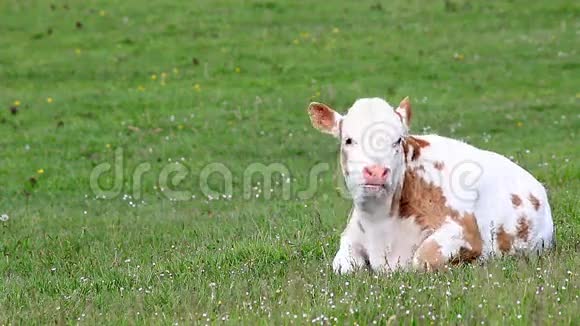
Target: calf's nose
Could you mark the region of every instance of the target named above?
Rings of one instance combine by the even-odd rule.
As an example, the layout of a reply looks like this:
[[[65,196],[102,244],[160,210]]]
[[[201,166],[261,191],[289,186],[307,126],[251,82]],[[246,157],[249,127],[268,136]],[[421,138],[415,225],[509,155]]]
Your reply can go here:
[[[363,176],[365,183],[370,184],[384,184],[390,171],[388,168],[377,165],[370,165],[372,166],[367,166],[363,168]]]

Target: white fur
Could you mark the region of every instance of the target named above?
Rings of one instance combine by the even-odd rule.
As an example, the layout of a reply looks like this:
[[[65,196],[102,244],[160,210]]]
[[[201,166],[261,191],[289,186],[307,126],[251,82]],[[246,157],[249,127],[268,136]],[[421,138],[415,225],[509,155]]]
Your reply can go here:
[[[465,241],[462,227],[448,216],[441,228],[423,232],[413,217],[391,216],[391,202],[397,187],[403,185],[405,168],[422,167],[417,172],[425,181],[441,188],[445,197],[447,206],[461,214],[471,213],[475,215],[483,242],[481,260],[500,253],[497,234],[500,227],[515,238],[510,253],[520,252],[531,253],[550,247],[553,239],[553,222],[545,189],[532,175],[503,156],[489,151],[478,149],[460,141],[435,135],[415,136],[430,144],[422,149],[417,160],[405,162],[402,146],[396,145],[398,139],[407,135],[407,117],[395,114],[395,109],[382,99],[374,98],[357,100],[345,116],[335,114],[336,124],[342,123],[341,133],[334,136],[341,137],[341,147],[348,157],[345,172],[345,181],[353,199],[354,207],[348,224],[341,237],[340,247],[332,265],[336,273],[347,273],[368,263],[373,270],[382,271],[398,268],[408,268],[419,263],[415,254],[420,245],[427,239],[435,241],[440,247],[441,253],[446,259],[457,255],[461,247],[471,249],[469,244]],[[377,191],[363,187],[362,169],[372,164],[378,164],[390,169],[384,191]],[[383,132],[382,146],[366,146],[371,128],[376,128],[379,134]],[[528,223],[528,240],[518,239],[518,220],[523,215]],[[540,201],[540,208],[536,211],[528,197],[530,193]],[[512,193],[518,195],[522,204],[516,207],[511,200]],[[348,137],[354,141],[350,146],[345,144]],[[444,169],[436,168],[435,163],[443,163]]]
[[[412,255],[425,236],[422,231],[412,219],[397,219],[387,218],[383,213],[387,206],[373,205],[368,212],[359,207],[353,210],[350,220],[341,237],[341,245],[333,263],[334,270],[339,273],[347,273],[368,263],[373,270],[382,271],[404,267],[411,263]]]

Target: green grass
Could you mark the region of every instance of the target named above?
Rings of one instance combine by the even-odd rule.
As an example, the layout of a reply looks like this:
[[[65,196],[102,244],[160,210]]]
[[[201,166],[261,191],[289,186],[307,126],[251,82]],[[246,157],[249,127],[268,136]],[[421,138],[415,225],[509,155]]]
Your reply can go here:
[[[569,1],[345,1],[333,3],[290,1],[23,1],[9,0],[0,2],[0,214],[7,213],[11,219],[0,224],[0,324],[147,323],[164,324],[219,323],[222,319],[247,324],[306,324],[315,320],[335,324],[427,323],[477,324],[579,324],[578,306],[580,254],[580,158],[578,135],[580,128],[580,60],[578,50],[579,5]],[[395,103],[407,95],[414,101],[414,132],[435,132],[513,157],[548,186],[557,232],[558,248],[540,259],[500,259],[481,266],[467,266],[436,274],[397,273],[388,277],[363,272],[350,276],[334,276],[330,266],[351,203],[336,191],[340,181],[336,171],[336,143],[311,128],[305,109],[313,98],[343,110],[358,97],[382,96]],[[282,199],[282,185],[273,185],[273,197],[243,199],[243,172],[255,163],[283,163],[290,171],[291,200]],[[113,163],[115,149],[123,149],[123,189],[114,199],[96,199],[88,181],[93,168],[103,163]],[[221,161],[233,172],[233,199],[208,200],[199,189],[199,177],[205,165]],[[189,173],[182,182],[164,187],[157,177],[169,161],[181,161]],[[331,170],[320,175],[317,194],[304,200],[296,194],[310,183],[309,170],[317,163],[329,163]],[[142,181],[142,193],[133,188],[133,172],[140,163],[151,164]],[[162,190],[168,188],[190,191],[195,199],[175,202]],[[210,180],[214,188],[222,188],[219,175]],[[283,184],[287,177],[274,177]],[[112,182],[110,173],[102,182]]]

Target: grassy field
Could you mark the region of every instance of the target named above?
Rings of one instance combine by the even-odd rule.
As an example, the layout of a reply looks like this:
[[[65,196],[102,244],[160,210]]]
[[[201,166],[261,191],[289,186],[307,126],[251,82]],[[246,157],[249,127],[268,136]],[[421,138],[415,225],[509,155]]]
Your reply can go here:
[[[579,52],[580,6],[572,1],[365,1],[318,2],[310,1],[57,1],[0,1],[0,215],[7,214],[0,221],[0,324],[142,324],[212,324],[227,321],[236,324],[427,324],[579,324],[580,212],[580,56]],[[325,102],[344,110],[358,97],[382,96],[394,103],[409,95],[414,103],[414,132],[451,136],[513,158],[539,178],[549,189],[557,236],[557,248],[540,259],[503,259],[435,274],[396,273],[385,277],[363,272],[350,276],[334,276],[330,266],[351,203],[340,195],[336,143],[311,128],[305,109],[312,99]],[[244,172],[258,163],[288,168],[284,176],[275,174],[271,186],[257,177],[244,181]],[[223,195],[207,197],[199,183],[220,162],[231,174],[232,193],[217,172],[211,175],[208,184]],[[326,166],[330,169],[313,178],[309,175],[313,166]],[[108,194],[94,191],[96,171],[105,171],[97,181]],[[317,181],[316,192],[306,197],[301,191]],[[106,170],[108,162],[118,173]]]

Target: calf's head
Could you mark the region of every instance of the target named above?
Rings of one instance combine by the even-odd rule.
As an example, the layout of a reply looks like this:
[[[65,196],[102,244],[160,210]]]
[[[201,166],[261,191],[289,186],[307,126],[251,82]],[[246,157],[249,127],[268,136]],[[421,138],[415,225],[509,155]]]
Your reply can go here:
[[[403,142],[408,132],[408,128],[411,116],[411,107],[408,98],[404,99],[396,109],[380,98],[358,99],[345,115],[341,115],[325,104],[313,102],[309,106],[308,110],[311,121],[314,127],[323,132],[332,135],[340,140],[341,166],[346,185],[354,201],[363,202],[373,198],[381,198],[393,192],[401,181],[405,168]]]

